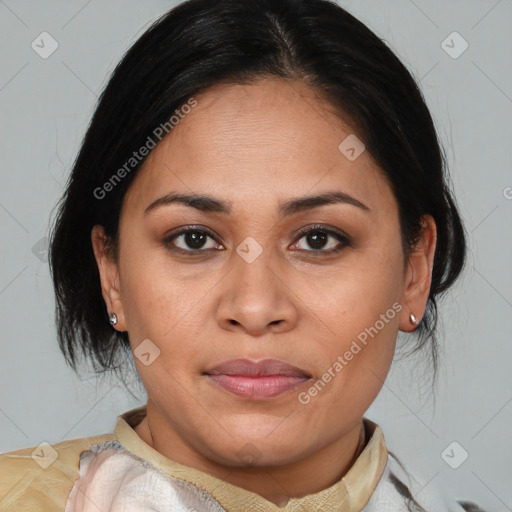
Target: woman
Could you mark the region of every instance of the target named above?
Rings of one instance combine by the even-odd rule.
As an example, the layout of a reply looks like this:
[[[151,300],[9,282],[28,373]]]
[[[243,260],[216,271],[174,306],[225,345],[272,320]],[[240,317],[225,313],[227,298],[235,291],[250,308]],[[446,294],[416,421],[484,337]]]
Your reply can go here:
[[[190,0],[164,15],[135,43],[117,67],[101,97],[73,169],[52,234],[51,265],[56,294],[59,342],[68,363],[75,369],[88,358],[98,372],[118,369],[126,357],[132,357],[148,396],[147,406],[119,415],[114,433],[3,454],[0,464],[5,477],[0,488],[4,510],[138,510],[290,511],[477,510],[474,506],[412,489],[409,477],[387,449],[381,428],[363,416],[381,389],[392,361],[398,331],[411,332],[436,361],[436,300],[458,278],[466,259],[464,230],[444,173],[444,160],[430,114],[411,75],[378,36],[337,5],[323,0]]]

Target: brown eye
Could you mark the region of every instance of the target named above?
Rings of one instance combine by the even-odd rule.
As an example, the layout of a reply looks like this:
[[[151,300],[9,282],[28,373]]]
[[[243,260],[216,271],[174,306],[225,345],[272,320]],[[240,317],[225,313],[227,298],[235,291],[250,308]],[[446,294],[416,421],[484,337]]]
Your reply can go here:
[[[315,226],[302,232],[299,236],[299,241],[303,239],[305,243],[301,244],[298,242],[293,246],[298,250],[303,250],[309,252],[317,252],[323,254],[329,254],[337,252],[345,247],[350,246],[350,241],[348,237],[336,231],[319,226]]]
[[[318,231],[314,231],[309,233],[305,235],[307,243],[311,247],[315,249],[322,249],[326,244],[330,236],[328,233]]]
[[[166,246],[171,247],[169,248],[187,252],[203,251],[221,248],[223,248],[222,245],[217,243],[210,233],[203,229],[193,228],[188,228],[172,235],[172,236],[166,238],[164,242]]]

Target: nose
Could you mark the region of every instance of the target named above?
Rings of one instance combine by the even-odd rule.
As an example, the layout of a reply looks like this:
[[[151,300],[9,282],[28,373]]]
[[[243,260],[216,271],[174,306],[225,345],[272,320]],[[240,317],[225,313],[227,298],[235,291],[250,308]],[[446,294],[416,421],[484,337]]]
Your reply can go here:
[[[248,263],[237,255],[233,255],[234,261],[232,269],[222,281],[221,297],[217,311],[217,322],[224,329],[232,331],[242,331],[253,336],[262,336],[269,333],[275,334],[288,331],[294,328],[297,322],[298,312],[294,299],[294,294],[282,271],[277,267],[264,252],[254,261]]]

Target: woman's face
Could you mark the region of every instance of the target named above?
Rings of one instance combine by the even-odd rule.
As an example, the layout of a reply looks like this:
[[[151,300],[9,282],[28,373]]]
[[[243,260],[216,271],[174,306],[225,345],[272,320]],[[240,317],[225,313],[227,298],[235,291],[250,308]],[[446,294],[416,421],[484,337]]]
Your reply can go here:
[[[241,466],[249,457],[255,464],[276,465],[292,462],[325,448],[355,428],[383,385],[391,362],[399,329],[412,330],[408,313],[421,317],[428,292],[418,299],[412,290],[418,287],[412,265],[405,265],[396,201],[385,178],[368,153],[358,146],[352,130],[304,84],[278,79],[264,79],[249,85],[221,85],[195,97],[197,104],[173,129],[171,133],[152,151],[127,192],[121,211],[118,260],[110,264],[111,286],[102,270],[102,279],[109,309],[119,316],[118,329],[128,331],[137,367],[151,403],[172,434],[196,453],[218,463]],[[277,366],[267,370],[274,376],[248,375],[245,367],[237,365],[214,372],[215,367],[239,358],[255,362],[272,357],[297,369],[287,373]],[[170,198],[175,195],[203,197],[189,205]],[[309,199],[329,195],[333,201]]]

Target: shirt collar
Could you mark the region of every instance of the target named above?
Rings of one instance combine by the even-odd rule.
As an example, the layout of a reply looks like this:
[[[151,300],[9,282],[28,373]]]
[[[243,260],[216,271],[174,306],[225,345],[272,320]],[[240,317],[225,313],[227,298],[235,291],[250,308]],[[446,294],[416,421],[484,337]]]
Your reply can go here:
[[[360,511],[370,499],[384,471],[387,461],[388,454],[381,428],[367,418],[363,418],[366,437],[366,445],[348,472],[337,482],[324,490],[298,498],[291,498],[284,507],[279,507],[261,496],[196,469],[176,462],[166,457],[144,442],[133,429],[146,416],[146,406],[142,406],[118,416],[115,428],[115,434],[118,441],[128,450],[139,457],[143,458],[168,475],[186,481],[211,494],[227,512],[246,509],[249,503],[253,512],[290,512],[294,511],[313,512],[321,509],[325,512],[353,512]]]

